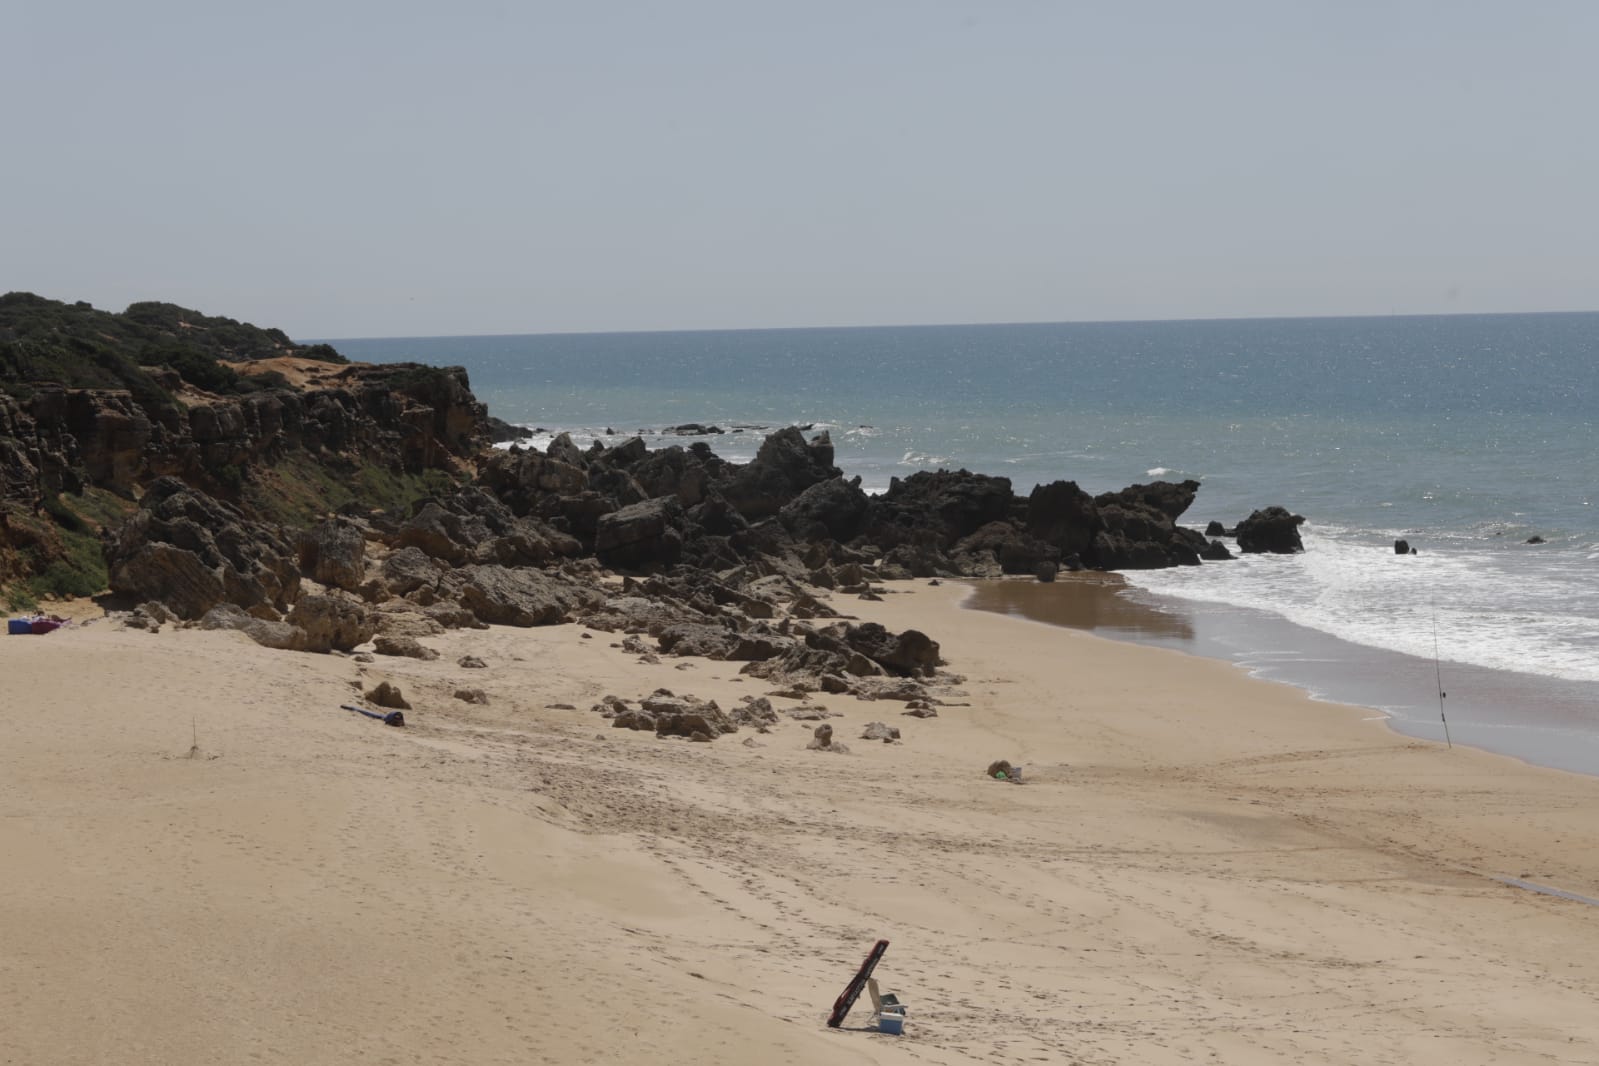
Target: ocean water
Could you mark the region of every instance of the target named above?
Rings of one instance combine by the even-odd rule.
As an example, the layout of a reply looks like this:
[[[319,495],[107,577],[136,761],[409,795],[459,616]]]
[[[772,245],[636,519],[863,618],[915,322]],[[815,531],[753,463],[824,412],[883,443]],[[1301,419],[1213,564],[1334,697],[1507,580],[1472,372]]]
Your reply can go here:
[[[1560,314],[829,329],[342,340],[337,347],[352,359],[462,365],[494,415],[548,432],[570,431],[580,443],[643,430],[653,446],[682,439],[658,431],[687,422],[727,431],[704,439],[729,460],[751,458],[764,430],[793,423],[830,431],[841,467],[873,492],[918,469],[963,468],[1010,478],[1018,493],[1056,479],[1073,479],[1092,493],[1157,479],[1201,481],[1185,524],[1235,523],[1256,508],[1277,503],[1305,516],[1305,554],[1130,574],[1129,596],[1156,610],[1233,623],[1191,647],[1332,698],[1382,708],[1419,736],[1438,731],[1437,677],[1453,687],[1447,705],[1466,742],[1569,768],[1599,770],[1599,314]],[[1394,555],[1399,536],[1417,548],[1417,555]]]

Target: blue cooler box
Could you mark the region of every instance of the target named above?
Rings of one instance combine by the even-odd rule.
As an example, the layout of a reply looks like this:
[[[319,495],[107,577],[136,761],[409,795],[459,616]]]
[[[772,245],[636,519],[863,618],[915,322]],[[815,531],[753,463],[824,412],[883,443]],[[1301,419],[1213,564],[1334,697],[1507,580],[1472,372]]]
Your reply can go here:
[[[10,619],[8,622],[8,635],[31,635],[31,622],[27,619]]]

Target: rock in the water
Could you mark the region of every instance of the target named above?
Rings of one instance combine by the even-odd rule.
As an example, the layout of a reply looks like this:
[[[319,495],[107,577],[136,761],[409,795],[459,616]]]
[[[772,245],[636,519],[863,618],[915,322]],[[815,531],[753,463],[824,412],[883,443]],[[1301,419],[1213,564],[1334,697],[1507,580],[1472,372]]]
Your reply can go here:
[[[1303,551],[1303,544],[1297,528],[1305,521],[1303,516],[1293,514],[1279,506],[1271,506],[1254,512],[1237,526],[1237,541],[1240,551],[1247,553],[1264,553],[1289,554]]]
[[[1407,540],[1401,538],[1394,541],[1394,553],[1397,555],[1407,555],[1410,551],[1410,546]]]

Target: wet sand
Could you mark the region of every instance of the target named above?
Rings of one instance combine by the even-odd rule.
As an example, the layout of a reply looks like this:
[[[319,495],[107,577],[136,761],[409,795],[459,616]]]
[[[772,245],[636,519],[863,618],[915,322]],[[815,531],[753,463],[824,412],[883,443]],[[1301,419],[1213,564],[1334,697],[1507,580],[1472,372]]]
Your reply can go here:
[[[1064,574],[1051,584],[1023,578],[971,583],[967,607],[1090,632],[1103,637],[1175,650],[1234,663],[1257,677],[1291,684],[1322,700],[1368,708],[1387,717],[1390,726],[1406,736],[1473,747],[1522,759],[1539,766],[1599,775],[1599,691],[1591,684],[1503,672],[1449,661],[1438,662],[1350,643],[1252,610],[1153,595],[1120,574]]]

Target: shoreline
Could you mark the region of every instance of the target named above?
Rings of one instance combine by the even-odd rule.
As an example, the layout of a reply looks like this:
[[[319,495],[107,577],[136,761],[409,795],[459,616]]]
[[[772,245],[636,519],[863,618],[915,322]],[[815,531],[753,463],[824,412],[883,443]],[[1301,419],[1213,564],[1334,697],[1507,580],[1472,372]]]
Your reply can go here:
[[[1017,578],[991,582],[967,581],[974,588],[962,606],[1023,618],[1040,624],[1090,632],[1107,639],[1173,650],[1234,665],[1257,679],[1289,684],[1319,702],[1367,707],[1400,736],[1444,744],[1446,736],[1439,718],[1436,666],[1432,661],[1346,641],[1252,609],[1165,596],[1141,588],[1127,574],[1062,574],[1050,585]],[[1449,732],[1454,744],[1510,757],[1544,768],[1599,777],[1599,718],[1592,715],[1594,684],[1510,673],[1462,663],[1442,663]]]
[[[572,625],[449,631],[425,639],[438,660],[272,652],[231,631],[118,629],[112,620],[0,644],[0,660],[16,695],[0,713],[0,845],[12,859],[0,991],[10,1018],[0,1051],[20,1061],[192,1064],[247,1061],[329,1063],[416,1056],[439,1062],[960,1063],[991,1058],[1173,1066],[1207,1058],[1252,1066],[1283,1062],[1571,1064],[1599,1059],[1599,956],[1591,906],[1513,883],[1599,899],[1599,849],[1590,847],[1599,781],[1375,731],[1360,708],[1331,706],[1215,661],[962,608],[963,586],[897,582],[881,603],[833,595],[838,610],[940,640],[947,666],[938,718],[908,719],[897,702],[822,695],[848,756],[804,750],[815,722],[789,720],[701,745],[615,728],[587,708],[608,692],[631,698],[662,686],[728,704],[771,688],[723,660],[643,658],[620,647],[620,636]],[[877,975],[910,1006],[904,1038],[871,1033],[861,1005],[840,1031],[824,1027],[828,1006],[876,937],[893,943]],[[337,709],[379,678],[401,685],[414,707],[399,731]],[[1026,765],[1023,786],[986,780],[981,769],[996,757]],[[901,727],[896,745],[856,739],[869,720]],[[451,698],[462,683],[483,688],[486,705]]]

